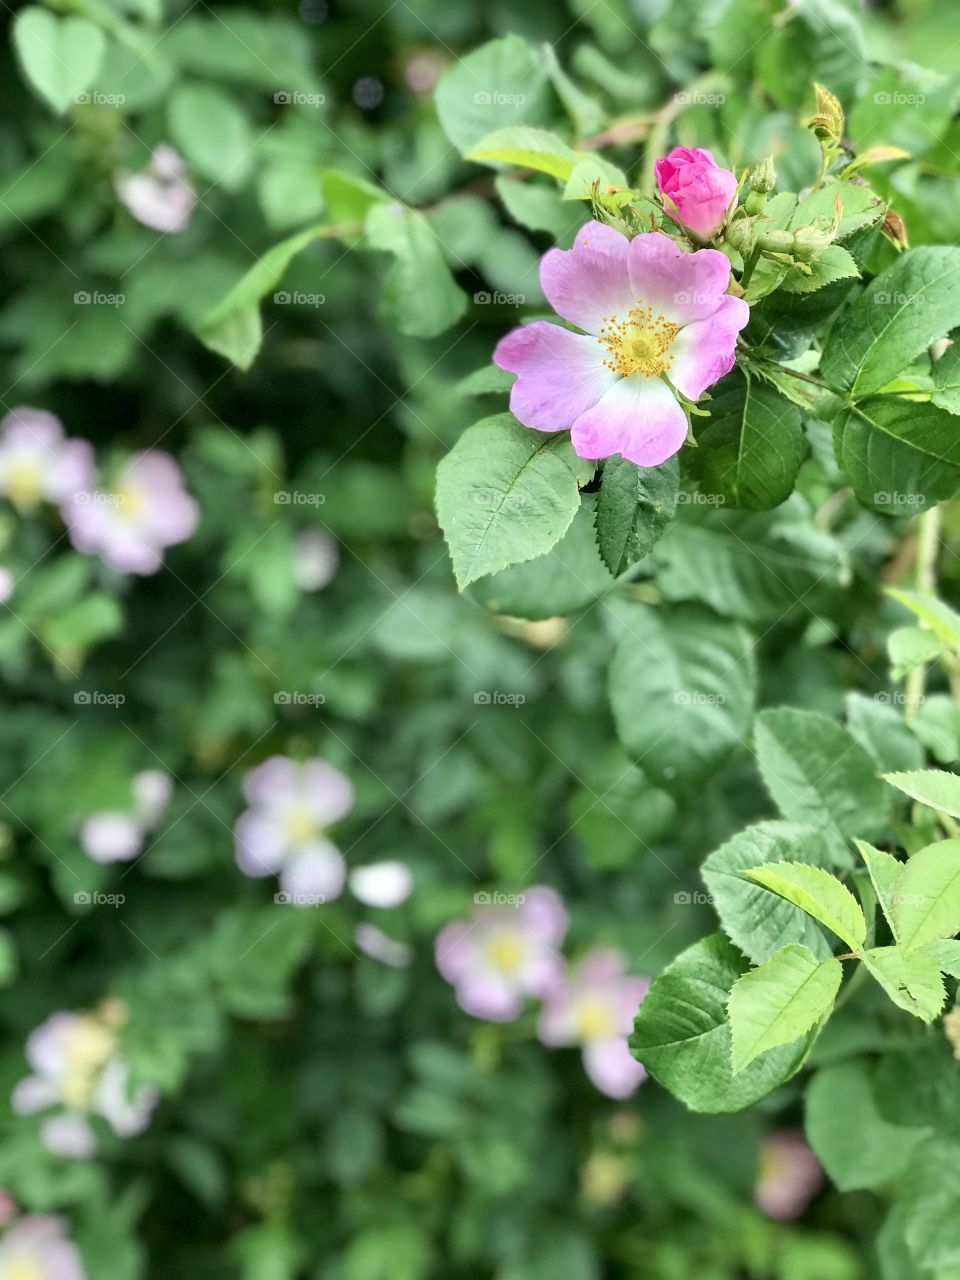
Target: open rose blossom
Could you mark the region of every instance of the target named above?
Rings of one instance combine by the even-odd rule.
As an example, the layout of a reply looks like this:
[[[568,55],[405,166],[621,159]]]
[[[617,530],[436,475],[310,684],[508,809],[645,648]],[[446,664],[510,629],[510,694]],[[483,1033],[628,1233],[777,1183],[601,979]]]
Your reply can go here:
[[[257,878],[277,873],[283,898],[298,906],[316,905],[339,898],[346,878],[346,866],[342,855],[326,834],[326,828],[349,812],[353,804],[353,788],[348,778],[318,758],[301,763],[282,755],[272,756],[247,774],[243,783],[249,807],[239,818],[234,829],[237,864],[243,873]]]
[[[557,949],[563,943],[569,920],[559,895],[550,887],[534,886],[516,897],[516,905],[493,905],[481,900],[469,920],[450,923],[439,932],[435,945],[436,964],[442,976],[455,987],[459,1006],[474,1017],[500,1022],[512,1021],[522,1013],[525,997],[541,997],[558,981],[565,964]]]
[[[95,470],[92,446],[84,439],[66,439],[62,424],[56,416],[46,411],[25,406],[13,409],[0,423],[0,494],[22,509],[28,510],[43,501],[66,504],[77,491],[86,489],[93,483]]]
[[[647,978],[626,975],[624,954],[614,949],[596,949],[586,954],[577,969],[547,994],[538,1023],[538,1036],[543,1043],[550,1046],[581,1044],[585,1069],[595,1086],[612,1098],[625,1098],[631,1095],[646,1077],[646,1070],[631,1056],[627,1041],[637,1009],[650,987]]]
[[[687,436],[687,417],[672,388],[693,401],[734,366],[736,337],[750,316],[747,303],[726,293],[731,273],[728,259],[717,250],[682,251],[669,237],[656,231],[630,238],[595,220],[580,229],[571,250],[550,249],[541,261],[540,276],[544,293],[559,315],[585,332],[577,334],[550,322],[538,321],[512,331],[497,344],[494,363],[518,375],[511,390],[510,409],[525,426],[548,432],[570,429],[572,445],[579,456],[597,460],[617,453],[641,466],[657,466],[679,450]]]
[[[61,1217],[43,1214],[30,1214],[21,1218],[8,1228],[0,1241],[0,1280],[86,1280],[86,1272],[77,1248],[67,1237],[67,1224]]]
[[[718,166],[712,154],[706,149],[677,147],[655,163],[656,180],[667,215],[704,239],[710,239],[718,232],[734,199],[738,184],[734,173]]]
[[[161,569],[164,548],[183,542],[193,534],[199,519],[199,509],[195,499],[186,491],[180,467],[171,455],[161,450],[149,450],[134,455],[122,466],[111,489],[77,493],[63,509],[71,541],[78,550],[90,554],[98,554],[108,566],[120,572],[148,575]]]

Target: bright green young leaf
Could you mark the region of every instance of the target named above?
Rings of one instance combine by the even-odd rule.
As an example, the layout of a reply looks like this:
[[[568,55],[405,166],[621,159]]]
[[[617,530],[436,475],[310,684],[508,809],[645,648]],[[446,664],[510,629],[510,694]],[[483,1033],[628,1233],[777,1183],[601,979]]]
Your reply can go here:
[[[736,1075],[767,1050],[792,1043],[812,1028],[831,1008],[842,978],[842,963],[836,959],[820,960],[804,946],[789,943],[762,965],[739,978],[732,988],[728,1005],[728,1014],[732,1036],[732,1066]]]
[[[179,149],[194,168],[207,179],[234,191],[243,184],[252,166],[255,138],[245,115],[230,95],[212,84],[188,84],[178,87],[168,104],[169,133]]]
[[[934,843],[914,854],[903,867],[895,886],[892,909],[900,943],[906,949],[913,950],[941,938],[951,938],[960,931],[960,840],[950,839]]]
[[[863,954],[863,963],[896,1005],[926,1022],[931,1022],[940,1014],[945,997],[945,990],[938,966],[932,958],[919,951],[906,952],[899,945],[866,950]]]
[[[866,750],[843,728],[820,713],[784,707],[762,711],[756,718],[755,745],[758,767],[769,792],[785,818],[822,829],[829,838],[837,865],[850,865],[848,842],[856,837],[877,834],[884,824],[887,808],[884,787]]]
[[[813,1037],[807,1036],[798,1045],[776,1048],[734,1075],[731,1063],[731,1034],[725,1010],[731,988],[744,971],[745,961],[722,934],[714,934],[684,951],[655,979],[638,1012],[630,1045],[634,1056],[646,1066],[649,1072],[691,1110],[698,1112],[732,1112],[750,1106],[793,1075],[801,1066]]]
[[[822,868],[797,862],[784,862],[745,870],[742,874],[764,887],[793,903],[829,929],[856,951],[862,946],[866,935],[866,924],[860,904],[841,882]]]
[[[401,333],[418,337],[431,337],[447,329],[461,317],[466,308],[466,296],[455,282],[435,232],[424,215],[395,203],[371,206],[366,219],[366,243],[370,248],[384,250],[395,255],[395,261],[388,275],[381,303],[382,312],[386,322]]]
[[[938,939],[924,945],[920,949],[920,954],[930,958],[942,972],[946,973],[953,977],[960,978],[960,940],[954,939]]]
[[[960,615],[942,601],[933,595],[916,593],[894,588],[887,588],[886,593],[910,610],[922,622],[928,626],[936,638],[950,648],[960,648]]]
[[[934,809],[960,819],[960,776],[940,770],[931,769],[908,772],[896,772],[883,775],[886,781],[915,800]]]
[[[912,515],[932,504],[952,497],[960,486],[960,435],[957,431],[957,418],[936,406],[893,395],[873,395],[843,409],[834,422],[834,450],[838,462],[861,503],[887,514]]]
[[[880,389],[913,361],[922,350],[960,324],[960,248],[949,246],[923,246],[903,253],[888,269],[875,278],[854,303],[845,310],[826,347],[821,362],[821,375],[829,385],[850,390],[855,396],[865,396]]]
[[[896,884],[904,865],[891,854],[884,852],[861,840],[855,840],[855,844],[867,868],[875,893],[896,940],[899,941],[892,909],[893,898]]]
[[[912,625],[898,628],[887,636],[887,648],[891,663],[891,674],[893,679],[899,680],[918,666],[925,665],[935,660],[948,650],[948,646],[929,631]]]
[[[749,728],[755,689],[755,673],[752,643],[747,631],[694,605],[668,609],[633,604],[620,613],[623,629],[609,672],[609,692],[617,729],[622,742],[656,780],[695,778],[708,770],[742,740]]]
[[[623,172],[614,165],[602,157],[594,154],[579,158],[566,180],[562,198],[567,201],[587,199],[591,197],[595,183],[600,182],[602,191],[610,186],[621,188],[627,187],[627,179]]]
[[[809,273],[801,272],[796,266],[788,271],[783,282],[783,288],[790,293],[804,294],[813,292],[836,281],[858,277],[860,272],[856,262],[850,252],[839,244],[831,244],[809,264]]]
[[[498,130],[480,139],[465,155],[468,160],[537,170],[565,182],[569,178],[579,157],[560,137],[546,130],[525,126],[518,126]]]
[[[743,872],[762,865],[802,862],[826,869],[832,863],[822,832],[784,822],[765,822],[743,829],[709,855],[702,867],[702,876],[722,925],[733,942],[754,964],[762,964],[786,943],[798,943],[808,947],[820,960],[832,956],[832,948],[819,925],[804,911],[785,898],[776,896],[744,878]]]
[[[675,457],[656,468],[641,468],[624,458],[615,455],[604,463],[596,516],[598,545],[605,564],[616,577],[647,555],[662,535],[675,514],[678,485],[678,465]]]
[[[29,5],[18,12],[12,24],[13,44],[28,81],[56,112],[62,115],[81,93],[92,85],[99,71],[108,44],[102,30],[87,18],[73,15],[58,17],[45,8]]]
[[[456,61],[438,82],[435,97],[440,124],[450,140],[464,155],[479,140],[497,129],[542,122],[549,116],[552,94],[544,64],[520,37],[511,34],[501,39],[491,40]]]
[[[439,522],[447,540],[457,581],[461,589],[475,580],[547,552],[561,538],[575,517],[580,504],[578,477],[584,474],[566,435],[546,435],[523,428],[510,414],[500,414],[478,423],[464,433],[438,467],[436,504]]]

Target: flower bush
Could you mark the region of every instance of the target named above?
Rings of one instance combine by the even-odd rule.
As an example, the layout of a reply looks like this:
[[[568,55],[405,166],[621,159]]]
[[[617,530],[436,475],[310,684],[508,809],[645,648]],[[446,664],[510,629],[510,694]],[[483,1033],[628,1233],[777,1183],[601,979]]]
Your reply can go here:
[[[0,433],[0,983],[3,987],[0,1280],[649,1280],[952,1280],[959,1255],[954,1107],[960,1049],[960,682],[958,374],[960,15],[933,0],[691,0],[510,5],[156,0],[36,2],[8,13],[0,234],[5,238]]]

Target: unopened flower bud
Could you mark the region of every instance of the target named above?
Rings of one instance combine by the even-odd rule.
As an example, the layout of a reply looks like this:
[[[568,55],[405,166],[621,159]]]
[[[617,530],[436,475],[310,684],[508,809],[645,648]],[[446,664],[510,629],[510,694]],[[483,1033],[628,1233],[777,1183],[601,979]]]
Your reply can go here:
[[[816,96],[817,111],[807,123],[820,140],[836,142],[842,137],[845,126],[845,119],[843,109],[838,99],[821,84],[815,83],[814,87]]]
[[[767,157],[766,159],[754,166],[749,175],[749,184],[751,193],[768,194],[774,191],[776,184],[776,172],[773,157]]]
[[[832,243],[835,237],[835,229],[818,227],[814,225],[808,225],[797,229],[794,233],[792,251],[794,256],[801,261],[808,262],[817,256]]]

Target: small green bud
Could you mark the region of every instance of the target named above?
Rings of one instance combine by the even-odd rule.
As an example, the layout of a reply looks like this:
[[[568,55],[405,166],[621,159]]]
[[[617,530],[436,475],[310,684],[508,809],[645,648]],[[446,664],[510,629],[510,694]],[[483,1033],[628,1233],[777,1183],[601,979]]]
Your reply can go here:
[[[808,262],[816,257],[833,242],[835,235],[835,228],[825,228],[812,225],[799,228],[794,232],[792,252],[801,262]]]
[[[767,157],[766,159],[754,166],[749,175],[750,192],[765,195],[774,191],[776,184],[776,172],[773,157]]]
[[[807,123],[821,141],[839,142],[843,134],[845,126],[845,118],[842,106],[837,98],[821,84],[814,83],[817,108],[816,112]]]

